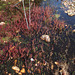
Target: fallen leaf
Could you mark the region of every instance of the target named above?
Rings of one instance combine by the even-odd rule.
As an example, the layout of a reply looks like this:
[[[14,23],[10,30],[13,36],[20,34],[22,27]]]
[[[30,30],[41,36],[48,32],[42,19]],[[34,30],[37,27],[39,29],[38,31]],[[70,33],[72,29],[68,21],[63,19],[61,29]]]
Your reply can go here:
[[[54,65],[52,63],[51,67],[52,71],[54,69]]]
[[[28,68],[28,73],[32,73],[31,72]]]
[[[22,75],[21,71],[20,73],[19,71],[18,75]]]
[[[50,42],[50,38],[49,35],[43,35],[39,38],[41,38],[41,40],[45,40],[46,42]]]
[[[23,67],[21,70],[21,73],[25,73],[25,69]]]
[[[12,66],[12,69],[19,72],[20,71],[19,67],[16,66]]]
[[[5,25],[5,22],[0,22],[0,25]]]
[[[59,62],[55,62],[56,65],[59,65]]]

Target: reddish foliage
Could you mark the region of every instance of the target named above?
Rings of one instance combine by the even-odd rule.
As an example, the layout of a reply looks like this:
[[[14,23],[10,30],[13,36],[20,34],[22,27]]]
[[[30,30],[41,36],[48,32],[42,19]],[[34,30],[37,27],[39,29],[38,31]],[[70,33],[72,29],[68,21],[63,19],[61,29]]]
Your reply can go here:
[[[2,62],[7,61],[5,60],[10,60],[11,57],[15,58],[13,59],[17,58],[21,58],[27,69],[31,69],[31,67],[34,67],[34,69],[33,73],[37,72],[40,73],[41,73],[41,69],[44,68],[43,71],[49,72],[48,68],[49,70],[50,68],[49,69],[50,65],[49,66],[45,65],[47,61],[48,63],[49,61],[49,65],[51,61],[50,57],[53,55],[50,55],[51,53],[54,49],[54,47],[57,42],[56,38],[57,40],[60,33],[62,33],[64,27],[64,23],[62,20],[62,22],[54,17],[52,9],[50,7],[46,7],[45,9],[41,7],[33,7],[31,10],[31,24],[29,25],[30,29],[28,31],[27,26],[25,19],[26,18],[21,18],[18,20],[16,20],[10,24],[7,24],[5,28],[5,35],[9,37],[10,37],[10,39],[19,36],[17,35],[21,35],[22,36],[18,39],[22,42],[20,44],[18,41],[16,45],[14,41],[14,43],[8,42],[8,44],[5,44],[4,48],[0,49],[3,50],[3,55],[1,55],[2,59],[1,57],[0,60],[2,60]],[[46,42],[41,40],[40,37],[43,34],[48,34],[50,36],[51,40],[51,42],[50,43],[46,43]],[[28,11],[26,12],[27,14],[27,19],[29,19]],[[30,61],[31,58],[35,59],[34,60],[34,62]],[[38,63],[35,61],[40,61],[40,63]],[[35,66],[36,62],[38,64]]]

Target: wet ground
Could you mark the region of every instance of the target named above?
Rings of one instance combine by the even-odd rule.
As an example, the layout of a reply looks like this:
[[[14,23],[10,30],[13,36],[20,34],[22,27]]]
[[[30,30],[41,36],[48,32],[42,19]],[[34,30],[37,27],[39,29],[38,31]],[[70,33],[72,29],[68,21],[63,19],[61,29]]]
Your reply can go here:
[[[59,14],[60,14],[60,15],[59,19],[63,20],[68,24],[74,27],[72,28],[75,28],[75,14],[74,16],[70,16],[66,13],[65,12],[66,9],[69,9],[64,7],[64,6],[62,2],[66,0],[43,0],[41,4],[39,4],[45,8],[46,6],[55,7],[56,12],[54,13]],[[74,0],[70,0],[72,1],[74,1]],[[69,0],[67,0],[69,1],[71,1]],[[63,8],[64,8],[64,9],[63,10]]]

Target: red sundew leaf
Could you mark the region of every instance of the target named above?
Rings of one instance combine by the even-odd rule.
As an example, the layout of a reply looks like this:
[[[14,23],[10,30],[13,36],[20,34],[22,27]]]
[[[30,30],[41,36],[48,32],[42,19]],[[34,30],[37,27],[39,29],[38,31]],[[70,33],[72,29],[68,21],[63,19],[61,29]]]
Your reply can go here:
[[[38,69],[38,73],[41,73],[41,71],[42,70]]]
[[[30,53],[29,58],[32,58],[32,54],[31,55]]]
[[[21,54],[21,58],[26,56],[25,55],[25,54]]]
[[[28,55],[30,51],[27,49],[26,48],[26,52]]]
[[[18,53],[18,49],[14,49],[14,53]]]
[[[1,49],[3,50],[3,52],[4,54],[6,50],[5,49]]]
[[[42,57],[42,52],[39,52],[39,56]]]
[[[0,52],[0,58],[2,54]]]
[[[1,37],[1,43],[5,42],[3,41]]]
[[[35,58],[36,59],[38,55],[36,53]]]
[[[6,58],[8,55],[8,53],[6,53]]]

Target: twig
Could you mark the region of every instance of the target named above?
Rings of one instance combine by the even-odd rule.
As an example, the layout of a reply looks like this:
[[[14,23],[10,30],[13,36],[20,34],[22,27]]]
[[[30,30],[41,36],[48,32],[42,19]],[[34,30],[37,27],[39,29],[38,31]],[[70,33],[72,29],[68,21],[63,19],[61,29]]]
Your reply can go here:
[[[29,24],[31,23],[31,19],[30,12],[31,14],[30,10],[31,6],[30,4],[30,0],[29,1]]]
[[[21,4],[21,1],[17,3],[13,6],[17,6],[20,2]]]
[[[29,27],[26,15],[24,3],[24,0],[22,0],[24,12],[25,20],[26,18],[27,27],[29,30]]]

